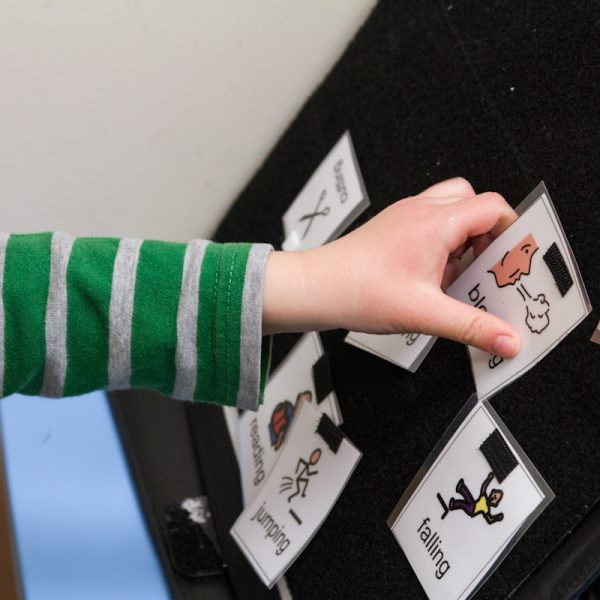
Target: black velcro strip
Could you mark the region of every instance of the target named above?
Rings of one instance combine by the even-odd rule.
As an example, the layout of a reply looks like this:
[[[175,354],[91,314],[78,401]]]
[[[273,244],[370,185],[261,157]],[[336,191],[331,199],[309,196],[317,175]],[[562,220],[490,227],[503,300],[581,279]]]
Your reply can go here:
[[[503,437],[500,433],[498,429],[494,430],[483,443],[480,448],[492,470],[496,479],[500,484],[508,476],[517,465],[518,461],[511,451]]]
[[[314,383],[316,392],[316,401],[318,405],[334,390],[331,373],[329,357],[329,354],[325,351],[313,366],[312,370]]]
[[[553,243],[544,255],[543,258],[549,269],[554,279],[560,293],[563,298],[574,283],[569,271],[566,263],[556,243]]]
[[[344,437],[342,432],[325,413],[323,414],[320,420],[316,431],[335,454],[338,450]]]
[[[199,524],[192,520],[188,511],[178,504],[166,506],[164,513],[164,521],[166,532],[166,540],[173,568],[179,575],[190,578],[209,577],[224,574],[223,562],[215,546]]]

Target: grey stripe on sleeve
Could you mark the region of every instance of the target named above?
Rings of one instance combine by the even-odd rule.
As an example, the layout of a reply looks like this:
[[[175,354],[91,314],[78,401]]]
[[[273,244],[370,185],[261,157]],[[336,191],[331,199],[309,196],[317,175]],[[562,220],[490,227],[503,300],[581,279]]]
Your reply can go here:
[[[123,238],[120,242],[114,264],[109,312],[109,354],[108,373],[109,389],[124,389],[130,387],[131,373],[131,341],[133,306],[137,271],[137,267],[142,240]]]
[[[67,269],[74,238],[65,234],[57,232],[52,235],[51,244],[51,260],[48,295],[45,322],[45,338],[46,348],[45,367],[41,395],[46,397],[57,398],[63,395],[67,366]]]
[[[236,402],[237,408],[257,410],[258,397],[260,380],[262,334],[262,311],[264,284],[264,277],[267,258],[273,247],[268,244],[254,244],[250,250],[246,267],[242,301],[240,364],[240,380]]]
[[[191,240],[187,246],[184,261],[181,293],[178,306],[177,323],[176,372],[172,397],[184,400],[192,400],[195,391],[197,372],[197,333],[200,272],[205,250],[209,242],[205,240]]]
[[[6,253],[6,248],[9,236],[8,234],[0,233],[0,398],[4,396],[3,392],[5,355],[4,348],[4,332],[5,328],[4,309],[3,295],[4,283],[4,269]]]

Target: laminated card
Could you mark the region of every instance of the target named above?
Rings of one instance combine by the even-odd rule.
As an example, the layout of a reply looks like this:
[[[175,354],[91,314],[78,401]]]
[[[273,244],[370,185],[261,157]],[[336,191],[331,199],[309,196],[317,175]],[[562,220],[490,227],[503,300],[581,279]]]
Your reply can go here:
[[[482,310],[496,314],[513,325],[520,334],[521,350],[517,357],[509,360],[468,347],[477,393],[480,398],[488,398],[531,368],[547,354],[589,314],[591,306],[574,257],[545,185],[541,182],[516,209],[520,217],[509,227],[479,256],[470,263],[447,291],[448,295]],[[346,341],[414,372],[430,350],[436,338],[422,334],[411,334],[384,336],[361,334],[349,332]]]
[[[340,425],[342,421],[338,403],[331,381],[328,365],[328,355],[324,352],[319,335],[314,332],[304,335],[270,377],[265,389],[264,400],[257,412],[247,411],[239,418],[238,428],[242,485],[245,505],[252,501],[265,483],[283,447],[295,416],[302,401],[307,402],[329,416],[336,425]]]
[[[470,598],[490,575],[518,540],[555,496],[489,404],[473,397],[460,413],[410,485],[387,522],[429,598],[433,600],[462,600]]]
[[[285,250],[297,250],[317,247],[338,237],[370,204],[357,160],[349,131],[346,131],[316,170],[295,199],[283,217],[285,240],[281,247]]]
[[[515,358],[507,360],[469,346],[472,369],[478,396],[486,399],[530,369],[547,354],[589,314],[591,306],[571,249],[544,184],[540,183],[517,209],[521,216],[478,257],[474,261],[447,291],[450,296],[497,315],[512,324],[520,334],[521,350]]]
[[[265,585],[271,588],[299,555],[318,530],[339,497],[360,458],[361,454],[326,415],[317,410],[312,404],[302,400],[284,448],[264,486],[233,525],[231,534]]]

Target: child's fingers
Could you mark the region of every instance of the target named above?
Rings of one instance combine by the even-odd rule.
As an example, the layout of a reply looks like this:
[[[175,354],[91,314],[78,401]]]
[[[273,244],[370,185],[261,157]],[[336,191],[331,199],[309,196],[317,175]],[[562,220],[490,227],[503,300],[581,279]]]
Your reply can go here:
[[[429,307],[429,314],[427,318],[427,324],[432,334],[451,339],[479,348],[484,351],[507,358],[515,356],[520,348],[518,333],[511,325],[494,315],[459,301],[440,292],[435,294],[434,300]]]
[[[469,238],[483,235],[488,233],[495,237],[517,218],[515,212],[501,195],[493,192],[488,192],[455,202],[445,207],[447,219],[444,225],[442,234],[445,238],[450,253],[466,242]]]
[[[416,197],[437,198],[449,197],[462,198],[474,196],[475,192],[470,183],[465,179],[461,177],[456,177],[435,184],[418,194]]]

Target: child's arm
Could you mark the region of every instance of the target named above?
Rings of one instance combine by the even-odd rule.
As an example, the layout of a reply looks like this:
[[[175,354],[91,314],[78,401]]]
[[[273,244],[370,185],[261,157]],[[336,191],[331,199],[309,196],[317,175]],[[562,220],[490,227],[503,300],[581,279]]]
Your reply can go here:
[[[472,241],[476,255],[517,217],[501,195],[494,193],[475,195],[469,183],[457,178],[436,185],[419,195],[397,202],[351,233],[322,247],[300,252],[273,252],[268,259],[266,276],[263,315],[265,332],[304,331],[340,328],[375,333],[421,332],[453,339],[505,357],[513,357],[520,348],[518,334],[512,326],[494,315],[455,300],[443,293],[455,276],[454,259],[460,256]]]
[[[256,409],[260,402],[268,368],[270,338],[262,334],[341,328],[380,333],[424,332],[456,339],[508,357],[518,352],[518,336],[511,326],[492,315],[448,298],[441,290],[454,278],[452,258],[463,253],[472,238],[477,251],[514,219],[514,213],[498,194],[474,195],[469,183],[458,179],[438,184],[421,195],[393,204],[362,227],[330,244],[305,252],[272,252],[267,244],[217,244],[197,239],[188,244],[108,238],[73,238],[62,233],[0,236],[0,397],[17,392],[55,397],[80,394],[97,389],[149,387],[178,398]]]
[[[16,392],[53,397],[76,395],[98,389],[153,388],[173,397],[256,409],[264,386],[269,350],[269,338],[263,338],[261,328],[263,285],[266,258],[272,247],[264,244],[216,244],[198,239],[186,244],[145,240],[101,238],[75,238],[59,233],[0,236],[0,397]]]

